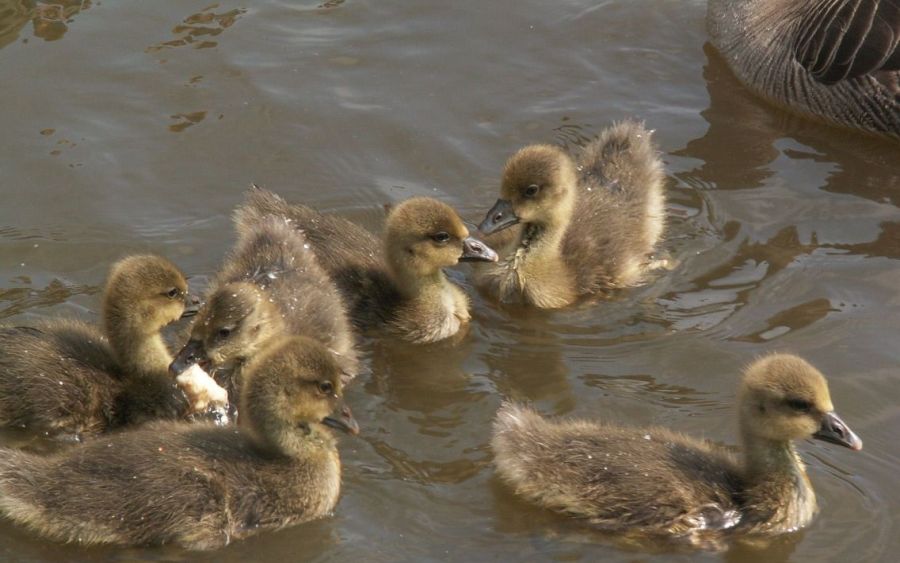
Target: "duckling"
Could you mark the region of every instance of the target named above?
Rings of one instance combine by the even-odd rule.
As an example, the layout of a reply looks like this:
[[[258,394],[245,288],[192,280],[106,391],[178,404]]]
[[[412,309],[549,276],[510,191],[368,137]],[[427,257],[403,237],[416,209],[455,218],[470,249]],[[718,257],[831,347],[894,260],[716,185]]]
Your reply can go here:
[[[401,339],[415,343],[437,342],[459,334],[469,321],[468,299],[462,289],[448,280],[442,270],[463,261],[497,261],[497,254],[482,242],[472,238],[459,216],[450,206],[431,198],[415,197],[402,202],[389,211],[382,243],[364,229],[340,217],[320,213],[308,207],[289,204],[279,196],[266,190],[257,188],[249,190],[245,202],[236,210],[235,219],[239,230],[252,229],[257,222],[268,215],[284,217],[305,234],[324,268],[335,281],[350,306],[351,318],[359,330],[381,329]]]
[[[176,266],[162,257],[151,255],[136,255],[122,259],[111,267],[104,293],[102,308],[103,329],[75,320],[48,320],[35,327],[0,327],[0,425],[25,428],[59,437],[71,438],[153,418],[180,416],[187,408],[184,398],[166,373],[171,356],[160,334],[160,329],[184,315],[186,300],[190,302],[185,278]]]
[[[638,122],[624,121],[603,131],[598,138],[583,149],[576,162],[560,148],[547,145],[529,145],[512,156],[506,164],[501,185],[501,196],[479,227],[488,243],[497,247],[501,258],[496,264],[476,264],[476,286],[502,303],[514,303],[550,309],[565,307],[582,298],[602,295],[612,288],[630,286],[638,283],[650,263],[649,258],[664,229],[664,178],[662,166],[647,130]]]
[[[320,266],[304,235],[285,222],[284,218],[269,216],[248,229],[241,231],[235,248],[214,280],[207,302],[198,312],[189,340],[170,365],[171,370],[176,376],[194,363],[211,372],[216,382],[223,386],[236,405],[239,392],[241,366],[264,346],[269,339],[281,335],[302,335],[317,339],[335,354],[348,381],[356,374],[357,360],[353,335],[343,299],[332,281]]]
[[[341,371],[332,354],[317,341],[304,337],[277,338],[250,362],[245,371],[245,391],[240,397],[242,414],[237,430],[208,423],[161,421],[92,441],[79,448],[48,457],[4,449],[0,455],[0,515],[43,536],[56,541],[129,546],[172,544],[191,550],[215,549],[264,530],[273,530],[325,516],[335,507],[340,491],[340,462],[335,439],[326,425],[356,434],[359,428],[346,406],[336,418],[328,415],[339,408],[342,395]]]
[[[772,102],[800,113],[850,127],[900,138],[900,4],[893,0],[708,0],[707,26],[711,42],[723,56],[739,79],[751,90]]]
[[[817,510],[815,495],[792,441],[813,437],[860,451],[863,443],[835,413],[824,376],[803,359],[792,355],[770,355],[750,365],[743,378],[737,399],[739,427],[744,451],[742,462],[722,447],[661,428],[632,428],[586,421],[549,422],[529,408],[507,403],[498,411],[491,443],[499,476],[525,498],[544,507],[582,517],[608,531],[696,539],[697,534],[723,534],[727,532],[778,534],[806,527]]]

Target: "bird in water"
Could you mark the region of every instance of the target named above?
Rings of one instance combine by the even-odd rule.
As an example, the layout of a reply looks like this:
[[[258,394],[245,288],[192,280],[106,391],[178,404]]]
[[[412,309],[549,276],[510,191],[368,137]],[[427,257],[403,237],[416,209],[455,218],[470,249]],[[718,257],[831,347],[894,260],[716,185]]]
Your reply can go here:
[[[302,231],[322,265],[340,289],[348,305],[352,322],[361,331],[387,334],[412,343],[429,343],[448,339],[463,333],[470,321],[469,300],[463,290],[448,279],[443,270],[464,261],[496,261],[497,254],[484,243],[472,237],[455,210],[441,202],[430,198],[416,197],[400,202],[388,212],[384,233],[380,241],[370,232],[344,218],[319,212],[303,205],[291,204],[270,191],[257,188],[248,191],[246,200],[235,213],[238,229],[250,229],[262,219],[274,215],[287,219],[295,228]]]
[[[62,439],[78,439],[84,435],[159,418],[179,418],[191,409],[166,369],[173,358],[160,333],[164,327],[182,317],[196,313],[193,300],[188,294],[188,285],[181,271],[167,259],[153,255],[133,255],[118,261],[111,268],[104,288],[102,304],[102,328],[72,319],[51,319],[32,327],[0,327],[0,426],[24,428]]]
[[[500,259],[495,263],[475,265],[475,284],[484,292],[501,303],[512,303],[549,309],[565,307],[579,300],[604,296],[613,289],[639,284],[647,270],[658,264],[652,257],[665,225],[663,168],[649,131],[639,122],[625,121],[606,129],[574,158],[558,147],[547,145],[529,145],[510,157],[503,171],[499,198],[479,227],[487,242],[499,250]]]
[[[314,339],[294,336],[274,340],[246,366],[238,428],[206,422],[157,421],[138,428],[96,438],[81,446],[47,456],[0,448],[0,515],[48,539],[85,545],[105,544],[135,546],[171,544],[193,550],[215,549],[265,530],[275,530],[328,515],[334,509],[340,493],[341,466],[335,439],[329,426],[355,434],[359,429],[348,408],[342,406],[341,370],[331,353]]]
[[[793,443],[797,440],[815,438],[859,451],[863,442],[835,412],[824,376],[806,361],[794,355],[773,355],[757,360],[746,370],[737,397],[739,431],[744,455],[739,459],[728,449],[660,427],[640,428],[584,420],[550,421],[526,407],[506,402],[497,413],[491,444],[499,477],[519,495],[540,506],[583,518],[602,530],[624,534],[681,538],[701,546],[730,534],[778,534],[805,528],[818,510],[814,491]]]
[[[890,136],[900,140],[900,3],[895,0],[708,0],[707,26],[711,42],[727,62],[740,81],[757,94],[778,105],[799,113],[849,127]]]

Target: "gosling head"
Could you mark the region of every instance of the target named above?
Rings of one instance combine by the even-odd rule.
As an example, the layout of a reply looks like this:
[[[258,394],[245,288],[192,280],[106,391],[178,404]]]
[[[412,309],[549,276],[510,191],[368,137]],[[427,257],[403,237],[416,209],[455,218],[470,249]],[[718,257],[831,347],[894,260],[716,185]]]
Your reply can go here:
[[[193,325],[190,339],[168,367],[176,376],[195,363],[208,372],[218,369],[230,370],[259,351],[269,338],[282,331],[283,320],[278,309],[258,286],[247,282],[236,282],[222,286],[212,294],[198,313]]]
[[[577,182],[576,168],[572,160],[561,148],[548,145],[533,145],[522,148],[507,161],[502,178],[500,197],[479,226],[479,230],[487,235],[521,223],[553,225],[571,213]]]
[[[111,267],[105,289],[103,307],[107,332],[112,335],[126,333],[154,334],[168,324],[180,318],[185,312],[186,305],[193,305],[193,298],[188,295],[188,285],[184,276],[176,266],[166,259],[156,255],[135,255],[120,260]]]
[[[271,339],[264,350],[249,363],[244,374],[245,379],[240,398],[240,424],[260,441],[282,450],[291,450],[298,436],[308,434],[311,425],[321,423],[355,435],[360,430],[350,411],[343,403],[341,371],[332,354],[319,342],[306,337],[292,336]]]
[[[811,437],[837,444],[856,450],[862,450],[862,440],[835,414],[826,379],[819,371],[803,359],[793,355],[780,354],[769,356],[756,361],[747,370],[742,383],[739,399],[740,411],[740,422],[745,435],[774,442],[783,442]]]
[[[494,261],[498,259],[496,252],[482,242],[470,237],[467,229],[458,215],[450,206],[431,198],[417,197],[402,202],[393,209],[387,219],[385,238],[386,252],[393,271],[397,274],[415,277],[430,277],[446,267],[454,266],[461,261]]]

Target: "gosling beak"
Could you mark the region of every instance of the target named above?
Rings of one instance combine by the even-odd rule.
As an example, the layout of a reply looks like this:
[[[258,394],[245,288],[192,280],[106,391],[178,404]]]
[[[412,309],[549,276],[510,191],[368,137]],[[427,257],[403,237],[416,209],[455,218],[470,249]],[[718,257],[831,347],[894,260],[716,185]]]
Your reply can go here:
[[[491,234],[502,230],[518,223],[519,219],[515,214],[513,210],[511,201],[507,200],[499,199],[486,215],[485,218],[479,226],[479,230],[485,234]]]
[[[462,261],[476,261],[495,262],[499,259],[497,253],[491,248],[484,243],[472,237],[468,237],[463,240],[463,252],[459,260]]]
[[[345,405],[342,405],[340,411],[340,415],[336,416],[331,416],[325,417],[322,421],[324,424],[333,428],[355,435],[359,434],[359,428],[358,424],[354,418],[349,407]]]
[[[861,450],[863,446],[861,439],[843,422],[835,412],[830,412],[825,414],[819,430],[812,437],[847,447],[855,451]]]
[[[184,309],[181,318],[187,318],[195,316],[198,313],[202,303],[201,299],[197,296],[192,294],[187,294],[185,298]]]
[[[192,339],[181,349],[169,366],[169,371],[173,376],[177,376],[194,364],[199,364],[201,368],[207,369],[209,362],[204,347],[201,341]]]

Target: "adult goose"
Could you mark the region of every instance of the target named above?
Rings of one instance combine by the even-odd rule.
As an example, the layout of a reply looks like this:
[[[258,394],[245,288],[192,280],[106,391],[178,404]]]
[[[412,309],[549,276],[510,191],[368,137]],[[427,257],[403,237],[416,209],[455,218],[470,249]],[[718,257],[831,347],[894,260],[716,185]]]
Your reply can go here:
[[[739,79],[749,88],[770,101],[797,112],[847,126],[900,138],[900,3],[896,0],[708,0],[707,25],[711,42],[725,58]]]

